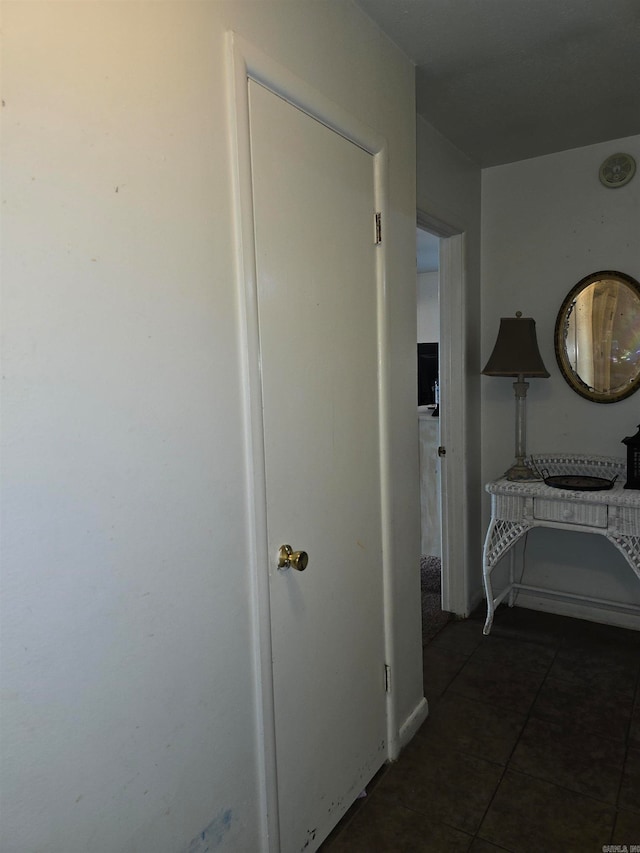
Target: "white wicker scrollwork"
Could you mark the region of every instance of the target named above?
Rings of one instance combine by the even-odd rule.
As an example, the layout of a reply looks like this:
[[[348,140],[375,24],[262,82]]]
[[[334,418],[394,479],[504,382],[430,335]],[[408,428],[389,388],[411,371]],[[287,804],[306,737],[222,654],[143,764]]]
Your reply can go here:
[[[493,522],[490,530],[488,533],[485,548],[485,562],[489,567],[493,567],[504,554],[530,529],[532,525],[522,522],[518,523],[506,520],[498,519]]]
[[[589,457],[567,454],[536,454],[531,456],[525,461],[529,466],[543,474],[550,476],[566,475],[595,476],[611,479],[616,476],[624,477],[626,469],[625,459],[615,457],[593,456]]]
[[[607,534],[607,537],[623,554],[640,580],[640,536],[627,536],[616,534]]]

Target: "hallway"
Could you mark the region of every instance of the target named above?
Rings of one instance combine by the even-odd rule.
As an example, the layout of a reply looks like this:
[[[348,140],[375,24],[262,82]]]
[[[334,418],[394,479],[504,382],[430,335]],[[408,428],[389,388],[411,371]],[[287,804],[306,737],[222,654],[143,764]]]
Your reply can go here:
[[[524,609],[500,607],[490,637],[482,636],[484,607],[467,620],[448,623],[424,649],[424,683],[431,714],[397,763],[384,767],[368,787],[368,796],[358,801],[321,848],[332,853],[428,853],[492,853],[600,852],[605,844],[640,845],[640,633]]]

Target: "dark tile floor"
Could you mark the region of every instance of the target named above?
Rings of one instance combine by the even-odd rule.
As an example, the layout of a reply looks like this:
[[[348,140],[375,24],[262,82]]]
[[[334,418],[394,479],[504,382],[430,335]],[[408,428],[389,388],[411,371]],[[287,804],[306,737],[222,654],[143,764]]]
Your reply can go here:
[[[483,614],[447,624],[424,649],[424,686],[430,709],[429,717],[395,764],[385,766],[321,848],[332,853],[455,853],[465,851],[472,853],[601,853],[605,845],[640,845],[640,633],[524,609],[500,607],[490,637],[482,636]]]

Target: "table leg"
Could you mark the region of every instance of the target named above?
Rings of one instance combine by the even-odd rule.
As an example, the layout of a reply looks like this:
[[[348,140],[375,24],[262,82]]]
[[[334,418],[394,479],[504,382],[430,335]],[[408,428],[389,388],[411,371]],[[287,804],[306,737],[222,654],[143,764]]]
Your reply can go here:
[[[492,537],[496,522],[492,519],[487,532],[483,552],[483,582],[487,604],[487,615],[483,631],[483,635],[488,635],[491,629],[494,617],[495,607],[490,576],[493,566],[489,564],[489,557]]]
[[[517,541],[530,530],[531,524],[524,522],[514,522],[503,519],[492,519],[489,526],[485,540],[483,552],[483,581],[487,602],[487,616],[483,632],[487,636],[491,629],[496,607],[508,594],[509,598],[509,605],[513,606],[514,596],[513,585],[515,577],[515,567],[513,560],[516,554],[512,550]],[[510,576],[510,585],[495,599],[493,595],[490,575],[494,567],[508,551],[512,551],[511,555]]]
[[[515,592],[514,588],[515,576],[515,561],[516,551],[512,547],[509,557],[509,577],[510,585],[508,599],[508,606],[513,608],[515,600]]]

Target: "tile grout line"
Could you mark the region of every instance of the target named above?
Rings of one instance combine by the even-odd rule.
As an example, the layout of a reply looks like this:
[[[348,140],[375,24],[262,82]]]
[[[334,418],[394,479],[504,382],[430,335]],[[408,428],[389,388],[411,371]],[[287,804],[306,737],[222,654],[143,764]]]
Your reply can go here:
[[[451,748],[451,752],[477,758],[502,769],[487,806],[484,810],[475,833],[445,821],[426,817],[433,823],[460,833],[470,839],[468,850],[472,848],[476,841],[490,843],[506,853],[514,853],[507,848],[481,837],[482,826],[495,801],[497,793],[509,771],[534,781],[550,784],[572,795],[577,795],[606,807],[613,818],[609,839],[612,844],[619,815],[619,805],[625,766],[631,749],[631,734],[635,710],[640,712],[640,660],[636,666],[634,685],[631,695],[631,714],[626,727],[623,762],[615,802],[605,802],[597,797],[558,783],[543,779],[533,773],[515,768],[512,763],[515,751],[521,743],[526,728],[533,719],[544,725],[554,723],[534,715],[534,709],[544,689],[553,689],[548,680],[556,679],[571,686],[571,681],[551,675],[551,671],[563,650],[572,648],[576,638],[569,637],[564,631],[560,631],[554,643],[537,643],[530,636],[499,638],[519,647],[533,643],[552,652],[549,662],[543,667],[527,667],[526,673],[542,675],[541,680],[525,713],[520,712],[523,720],[513,746],[503,764],[469,752],[467,748],[457,749]],[[447,697],[453,701],[464,700],[471,701],[497,712],[504,706],[482,698],[466,696],[452,688],[453,683],[471,660],[478,662],[478,650],[486,648],[480,635],[469,653],[462,652],[453,641],[449,644],[432,643],[446,630],[453,628],[455,622],[448,622],[423,647],[423,655],[431,645],[437,656],[453,659],[454,663],[450,675],[439,683],[443,686],[438,698],[429,703],[434,709],[438,703]],[[370,791],[369,797],[355,810],[346,824],[331,842],[336,841],[347,832],[356,816],[364,808],[371,807],[371,800],[380,800],[374,796],[376,784]],[[397,805],[416,814],[426,816],[423,811],[398,800]],[[603,734],[599,734],[600,740],[613,740]],[[462,638],[469,647],[468,639],[463,632]],[[391,765],[385,765],[381,770],[387,771]],[[429,692],[423,684],[424,696]],[[478,631],[483,623],[478,620]],[[494,664],[500,665],[499,659]]]
[[[554,649],[554,653],[542,680],[530,705],[520,732],[504,765],[503,770],[489,802],[484,812],[480,821],[474,837],[482,841],[488,841],[478,835],[489,811],[495,799],[497,792],[501,785],[508,769],[514,769],[509,767],[511,761],[519,743],[523,733],[531,717],[532,710],[549,675],[549,673],[556,659],[558,652],[557,645]]]
[[[622,768],[616,798],[615,808],[616,808],[614,824],[611,831],[610,842],[612,845],[617,825],[620,808],[620,797],[624,780],[626,766],[629,756],[631,734],[636,707],[640,702],[640,662],[637,666],[634,696],[632,701],[630,717],[627,726],[625,742],[625,752],[622,764]]]

